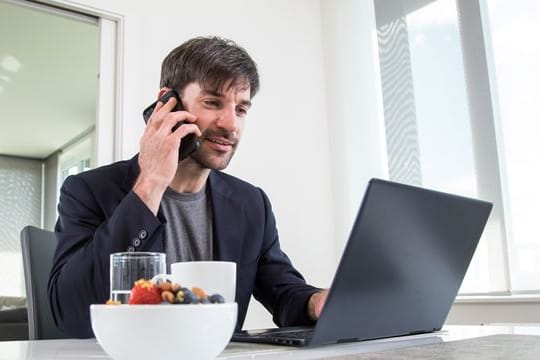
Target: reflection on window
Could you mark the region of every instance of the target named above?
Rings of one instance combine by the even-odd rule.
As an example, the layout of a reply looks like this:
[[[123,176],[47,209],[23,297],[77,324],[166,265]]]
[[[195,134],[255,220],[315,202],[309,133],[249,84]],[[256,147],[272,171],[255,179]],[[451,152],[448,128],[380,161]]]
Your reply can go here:
[[[79,173],[90,169],[90,157],[78,161],[77,164],[71,166],[67,169],[62,171],[61,177],[62,181],[66,178],[71,175],[74,175]],[[89,154],[85,154],[82,156],[89,156]]]

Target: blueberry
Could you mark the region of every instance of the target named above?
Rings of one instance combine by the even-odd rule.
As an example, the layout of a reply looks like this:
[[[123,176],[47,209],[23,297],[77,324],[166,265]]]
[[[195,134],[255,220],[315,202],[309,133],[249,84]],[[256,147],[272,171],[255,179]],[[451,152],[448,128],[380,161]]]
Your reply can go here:
[[[176,297],[177,301],[177,303],[182,304],[194,304],[198,303],[198,300],[195,294],[190,290],[186,288],[181,288],[177,293]]]
[[[208,298],[210,302],[214,304],[218,303],[225,303],[225,300],[223,296],[219,294],[214,294],[208,297]]]

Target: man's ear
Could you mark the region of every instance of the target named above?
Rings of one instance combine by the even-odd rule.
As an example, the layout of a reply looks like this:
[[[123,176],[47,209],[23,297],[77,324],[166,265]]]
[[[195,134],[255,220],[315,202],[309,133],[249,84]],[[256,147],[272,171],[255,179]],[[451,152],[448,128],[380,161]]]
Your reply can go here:
[[[163,87],[159,90],[157,98],[158,100],[166,93],[171,90],[171,89],[167,87]]]

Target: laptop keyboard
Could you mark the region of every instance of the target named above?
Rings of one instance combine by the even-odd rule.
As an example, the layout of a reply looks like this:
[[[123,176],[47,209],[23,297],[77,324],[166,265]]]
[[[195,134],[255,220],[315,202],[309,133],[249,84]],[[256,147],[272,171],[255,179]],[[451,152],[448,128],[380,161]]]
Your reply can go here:
[[[297,330],[289,330],[282,332],[277,332],[264,334],[265,337],[273,338],[294,339],[303,339],[307,340],[311,338],[313,334],[313,329],[299,329]]]
[[[232,337],[233,341],[241,341],[287,345],[296,346],[304,346],[309,344],[313,335],[314,328],[310,327],[295,327],[291,328],[278,328],[247,331],[243,331],[239,333],[235,333]]]

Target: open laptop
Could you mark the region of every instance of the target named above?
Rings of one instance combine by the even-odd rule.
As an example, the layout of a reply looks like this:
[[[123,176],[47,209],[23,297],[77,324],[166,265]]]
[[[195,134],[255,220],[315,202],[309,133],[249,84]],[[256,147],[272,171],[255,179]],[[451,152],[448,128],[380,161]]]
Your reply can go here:
[[[233,335],[232,341],[254,342],[298,346],[308,346],[391,337],[431,332],[440,330],[453,303],[491,211],[492,203],[378,179],[372,179],[368,186],[332,283],[325,306],[315,326],[307,328],[286,328],[242,331]]]

